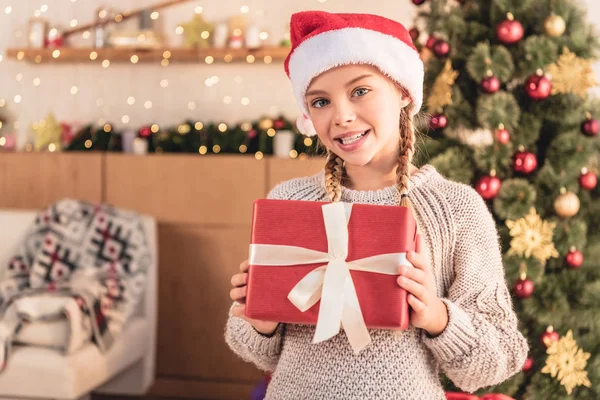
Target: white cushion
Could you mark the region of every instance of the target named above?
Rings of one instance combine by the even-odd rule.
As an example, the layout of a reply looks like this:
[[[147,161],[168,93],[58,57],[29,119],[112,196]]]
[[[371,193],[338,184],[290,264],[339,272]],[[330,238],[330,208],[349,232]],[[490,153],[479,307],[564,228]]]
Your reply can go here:
[[[101,353],[96,345],[90,342],[78,351],[66,356],[57,351],[45,348],[14,345],[8,361],[6,370],[0,374],[0,392],[2,396],[57,398],[70,399],[79,397],[86,394],[141,358],[147,351],[149,328],[147,321],[142,318],[135,318],[130,322],[106,355]]]
[[[64,318],[51,320],[42,320],[30,322],[24,322],[22,327],[15,337],[13,342],[20,344],[25,344],[37,346],[44,346],[58,348],[65,348],[69,337],[69,330],[68,321]]]

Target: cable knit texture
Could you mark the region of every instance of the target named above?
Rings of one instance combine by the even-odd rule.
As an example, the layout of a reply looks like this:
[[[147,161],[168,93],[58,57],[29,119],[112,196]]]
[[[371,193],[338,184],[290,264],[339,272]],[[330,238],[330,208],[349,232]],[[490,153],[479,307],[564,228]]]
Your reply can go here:
[[[520,371],[528,352],[528,344],[517,328],[517,319],[505,280],[498,237],[494,221],[484,201],[471,187],[444,179],[431,165],[425,165],[411,177],[409,193],[419,225],[424,237],[429,264],[433,271],[438,295],[448,308],[449,323],[438,337],[430,338],[425,331],[413,327],[400,333],[384,330],[370,330],[373,343],[358,355],[354,354],[343,331],[334,338],[319,344],[311,344],[315,326],[289,324],[280,326],[273,337],[259,335],[245,320],[230,316],[226,327],[225,338],[232,350],[245,360],[254,363],[258,368],[273,372],[266,398],[270,400],[327,399],[398,399],[445,400],[439,377],[441,371],[464,391],[472,392],[482,387],[500,383]],[[327,201],[323,171],[313,176],[293,179],[279,184],[269,194],[268,198],[316,201]],[[341,202],[368,204],[398,205],[400,198],[397,188],[391,186],[379,190],[361,191],[342,188]]]

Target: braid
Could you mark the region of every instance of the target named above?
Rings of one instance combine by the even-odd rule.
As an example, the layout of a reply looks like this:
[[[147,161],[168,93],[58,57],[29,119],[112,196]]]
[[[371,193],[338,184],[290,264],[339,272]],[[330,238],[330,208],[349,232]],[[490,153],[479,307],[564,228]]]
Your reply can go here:
[[[343,174],[343,160],[334,153],[328,149],[327,152],[327,159],[325,169],[326,190],[329,197],[332,202],[338,202],[341,197],[341,190]]]
[[[401,195],[400,206],[410,207],[410,202],[408,198],[409,183],[410,177],[410,166],[412,161],[414,150],[414,131],[413,122],[408,110],[405,108],[401,111],[400,126],[400,139],[398,155],[398,163],[396,179],[396,184]]]

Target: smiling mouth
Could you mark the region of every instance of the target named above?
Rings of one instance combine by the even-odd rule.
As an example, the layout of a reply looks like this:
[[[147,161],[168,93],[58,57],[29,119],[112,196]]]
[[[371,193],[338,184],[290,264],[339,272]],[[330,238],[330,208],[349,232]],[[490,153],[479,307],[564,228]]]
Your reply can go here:
[[[357,135],[336,139],[334,139],[340,143],[345,145],[353,143],[359,140],[370,132],[370,129],[367,130]]]

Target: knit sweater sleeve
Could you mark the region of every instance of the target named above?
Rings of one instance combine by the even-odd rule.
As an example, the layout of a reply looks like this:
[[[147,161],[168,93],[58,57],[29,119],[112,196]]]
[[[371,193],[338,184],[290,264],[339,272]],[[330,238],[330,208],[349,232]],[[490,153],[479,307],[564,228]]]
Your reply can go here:
[[[230,309],[225,331],[225,340],[231,350],[244,360],[255,364],[257,368],[266,371],[274,371],[278,361],[282,346],[285,329],[284,325],[280,324],[273,335],[266,336],[257,332],[249,322],[238,317],[233,316]],[[274,199],[284,199],[288,197],[285,184],[279,184],[272,189],[267,196],[267,198]]]
[[[441,334],[433,338],[423,333],[424,342],[432,352],[445,374],[463,391],[473,392],[480,388],[501,383],[521,370],[529,350],[527,342],[517,327],[517,318],[505,280],[500,247],[495,222],[480,195],[468,186],[454,183],[454,189],[448,199],[456,233],[452,258],[453,278],[446,296],[442,300],[448,309],[449,323]]]

